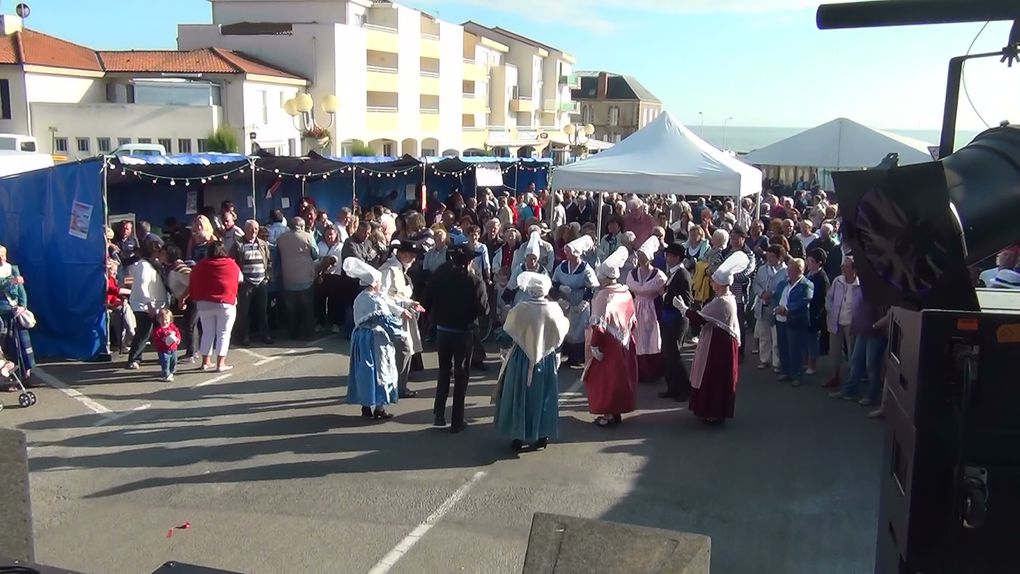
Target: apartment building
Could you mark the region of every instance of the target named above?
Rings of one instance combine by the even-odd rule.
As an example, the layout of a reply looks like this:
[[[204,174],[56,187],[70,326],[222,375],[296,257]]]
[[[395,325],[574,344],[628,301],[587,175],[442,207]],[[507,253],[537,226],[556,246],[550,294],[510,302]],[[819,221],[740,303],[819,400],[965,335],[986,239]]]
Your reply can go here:
[[[580,80],[577,88],[573,90],[572,96],[578,108],[574,116],[575,121],[596,126],[593,138],[612,143],[617,143],[651,122],[662,112],[662,105],[659,99],[633,77],[601,71],[582,71],[577,74]]]
[[[309,93],[318,105],[328,95],[336,95],[339,105],[331,132],[335,153],[346,154],[355,141],[366,143],[378,154],[393,156],[403,154],[437,156],[448,150],[461,150],[461,120],[465,103],[463,77],[468,66],[464,60],[464,39],[462,27],[436,19],[431,15],[390,2],[364,0],[269,0],[211,0],[213,24],[183,24],[178,27],[178,48],[195,49],[215,46],[243,52],[288,69],[310,80]],[[328,124],[317,104],[315,112],[319,123]]]
[[[223,124],[235,128],[239,141],[247,143],[249,133],[254,132],[260,145],[280,154],[295,150],[299,137],[290,117],[281,111],[278,104],[306,87],[307,80],[241,53],[215,49],[188,51],[97,51],[26,28],[17,16],[3,15],[0,20],[0,132],[26,134],[38,139],[38,151],[53,154],[59,159],[80,159],[107,152],[127,143],[161,143],[169,153],[204,152],[208,135]]]
[[[488,149],[500,154],[527,157],[538,155],[568,154],[566,136],[561,132],[577,108],[572,98],[572,90],[579,87],[578,77],[571,72],[576,61],[570,54],[499,27],[491,28],[469,21],[464,23],[466,62],[487,67],[487,80],[465,80],[465,92],[488,98],[484,116],[478,107],[464,113],[462,124],[472,147]]]

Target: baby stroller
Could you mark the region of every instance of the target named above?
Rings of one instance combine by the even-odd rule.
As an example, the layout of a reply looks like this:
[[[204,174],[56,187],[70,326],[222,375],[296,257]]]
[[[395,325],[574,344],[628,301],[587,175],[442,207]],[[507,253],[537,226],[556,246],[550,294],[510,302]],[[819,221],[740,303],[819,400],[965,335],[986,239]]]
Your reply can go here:
[[[22,408],[27,408],[37,404],[37,399],[35,393],[26,389],[21,379],[20,374],[24,372],[21,365],[7,360],[0,349],[0,383],[12,383],[16,388],[19,393],[18,402]],[[0,401],[0,412],[5,407]],[[17,337],[13,337],[14,344],[17,345]],[[16,354],[20,357],[20,352]]]

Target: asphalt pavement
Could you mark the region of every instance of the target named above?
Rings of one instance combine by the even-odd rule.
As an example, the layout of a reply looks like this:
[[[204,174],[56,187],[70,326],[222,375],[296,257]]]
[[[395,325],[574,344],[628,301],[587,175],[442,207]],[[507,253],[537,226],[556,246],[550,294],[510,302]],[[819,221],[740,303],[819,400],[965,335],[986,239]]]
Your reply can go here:
[[[17,395],[4,394],[0,424],[28,433],[37,561],[90,573],[148,573],[169,559],[241,572],[520,573],[533,512],[541,511],[705,534],[712,538],[712,573],[863,573],[872,571],[876,535],[882,427],[857,405],[829,399],[817,383],[794,389],[749,364],[742,371],[735,419],[720,428],[702,425],[681,404],[657,398],[658,385],[641,385],[637,411],[618,428],[600,429],[591,424],[577,370],[563,370],[559,437],[543,452],[513,455],[508,440],[493,430],[490,398],[498,364],[472,376],[467,412],[471,426],[459,436],[431,428],[436,354],[425,354],[426,369],[410,385],[421,393],[390,408],[397,418],[384,422],[364,421],[359,407],[344,404],[348,344],[337,336],[310,343],[230,352],[235,370],[221,375],[182,365],[173,384],[159,382],[155,357],[150,353],[141,371],[125,371],[120,363],[55,363],[43,366],[46,381],[59,388],[36,389],[40,403],[28,409],[16,408]]]

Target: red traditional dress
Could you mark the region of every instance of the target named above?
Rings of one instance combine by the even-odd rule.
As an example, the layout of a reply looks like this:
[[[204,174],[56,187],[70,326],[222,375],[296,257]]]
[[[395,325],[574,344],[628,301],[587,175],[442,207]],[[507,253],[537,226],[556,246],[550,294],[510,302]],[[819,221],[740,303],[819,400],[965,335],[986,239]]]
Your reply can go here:
[[[633,297],[627,287],[619,284],[612,284],[598,290],[592,302],[591,313],[591,326],[587,331],[586,364],[582,379],[587,389],[590,413],[600,415],[617,415],[632,412],[636,407],[636,391],[638,376],[637,350],[633,335],[636,319]],[[601,361],[592,356],[591,348],[596,348],[603,354]]]
[[[686,312],[692,329],[701,328],[699,340],[692,366],[691,377],[692,392],[688,406],[696,416],[705,419],[725,419],[734,417],[735,397],[739,375],[738,350],[741,344],[736,302],[733,294],[728,292],[724,295],[716,297],[698,312],[689,308]]]

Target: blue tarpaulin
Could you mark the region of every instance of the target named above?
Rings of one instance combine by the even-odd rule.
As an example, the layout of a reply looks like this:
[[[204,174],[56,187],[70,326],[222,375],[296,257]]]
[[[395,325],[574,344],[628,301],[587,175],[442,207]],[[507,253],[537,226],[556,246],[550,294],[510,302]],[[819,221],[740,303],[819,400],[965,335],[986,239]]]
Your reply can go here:
[[[28,295],[30,309],[36,316],[38,323],[31,333],[34,350],[37,356],[90,359],[99,353],[106,336],[105,289],[105,261],[104,210],[102,188],[102,161],[88,160],[0,179],[0,244],[7,246],[9,259],[20,268]]]

